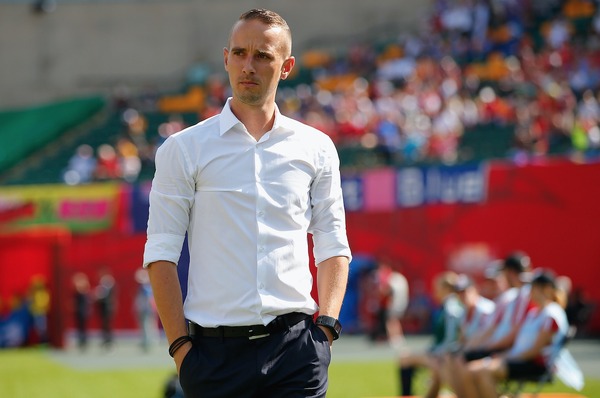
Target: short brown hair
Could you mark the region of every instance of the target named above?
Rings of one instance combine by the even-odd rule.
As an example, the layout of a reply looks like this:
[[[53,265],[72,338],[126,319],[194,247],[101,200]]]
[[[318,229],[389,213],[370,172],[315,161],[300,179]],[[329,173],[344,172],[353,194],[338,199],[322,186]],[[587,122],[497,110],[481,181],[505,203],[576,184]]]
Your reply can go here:
[[[437,275],[436,279],[435,279],[438,286],[443,287],[451,291],[455,291],[458,278],[458,274],[452,271],[446,271]]]
[[[239,18],[239,20],[249,21],[250,20],[259,20],[265,24],[271,26],[278,26],[283,28],[289,30],[289,27],[286,21],[278,14],[276,12],[265,9],[259,9],[252,9],[248,11],[243,13]]]
[[[239,18],[238,21],[246,21],[257,20],[263,23],[268,26],[273,27],[278,27],[282,29],[286,32],[288,39],[288,49],[287,47],[288,56],[291,54],[292,38],[291,30],[285,19],[275,12],[267,9],[258,8],[256,9],[252,9],[243,13]]]

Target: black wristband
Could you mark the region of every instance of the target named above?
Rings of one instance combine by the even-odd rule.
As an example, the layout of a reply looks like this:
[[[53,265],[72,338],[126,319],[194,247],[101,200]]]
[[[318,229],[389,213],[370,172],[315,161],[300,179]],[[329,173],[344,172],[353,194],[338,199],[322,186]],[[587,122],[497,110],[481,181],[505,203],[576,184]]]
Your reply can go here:
[[[192,338],[188,335],[184,335],[179,337],[173,341],[169,347],[168,351],[170,356],[173,357],[176,351],[187,342],[192,342]]]

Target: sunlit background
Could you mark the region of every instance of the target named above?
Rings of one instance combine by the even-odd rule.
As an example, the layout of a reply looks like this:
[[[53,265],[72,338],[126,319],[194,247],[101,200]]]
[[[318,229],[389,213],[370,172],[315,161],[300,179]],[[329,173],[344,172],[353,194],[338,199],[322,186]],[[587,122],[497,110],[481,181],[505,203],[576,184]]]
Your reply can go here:
[[[281,112],[320,129],[333,139],[340,155],[349,239],[354,255],[343,311],[344,337],[333,350],[330,397],[397,396],[396,353],[378,319],[379,306],[374,279],[376,264],[384,261],[407,278],[410,300],[401,322],[408,342],[417,350],[428,346],[433,315],[438,307],[430,287],[435,276],[446,270],[469,275],[484,289],[492,262],[518,249],[530,255],[533,267],[550,268],[563,278],[568,296],[567,315],[578,332],[571,349],[586,376],[587,397],[600,396],[600,374],[598,368],[600,242],[600,6],[595,0],[283,0],[277,1],[183,0],[0,0],[0,397],[60,397],[162,397],[173,371],[141,266],[155,151],[168,136],[219,112],[230,92],[221,61],[230,27],[242,12],[258,6],[275,10],[287,20],[293,32],[296,66],[290,78],[281,82],[277,100]],[[188,256],[184,249],[179,268],[184,294]],[[575,392],[557,381],[544,390]],[[87,340],[82,343],[77,327],[86,319]],[[110,339],[103,331],[103,312],[109,321]],[[417,392],[423,393],[427,376],[422,373]],[[114,301],[101,300],[112,286]]]

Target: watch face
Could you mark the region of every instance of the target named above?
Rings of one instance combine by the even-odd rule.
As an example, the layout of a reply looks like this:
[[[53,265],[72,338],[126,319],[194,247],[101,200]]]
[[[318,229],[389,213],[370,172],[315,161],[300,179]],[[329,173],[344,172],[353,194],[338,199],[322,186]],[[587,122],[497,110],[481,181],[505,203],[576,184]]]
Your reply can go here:
[[[335,325],[334,323],[334,327],[338,334],[341,332],[342,328],[342,327],[339,321],[336,320]]]
[[[329,328],[333,334],[335,339],[339,338],[340,333],[342,328],[341,323],[336,319],[332,317],[324,316],[318,316],[316,322],[317,325],[321,325]]]

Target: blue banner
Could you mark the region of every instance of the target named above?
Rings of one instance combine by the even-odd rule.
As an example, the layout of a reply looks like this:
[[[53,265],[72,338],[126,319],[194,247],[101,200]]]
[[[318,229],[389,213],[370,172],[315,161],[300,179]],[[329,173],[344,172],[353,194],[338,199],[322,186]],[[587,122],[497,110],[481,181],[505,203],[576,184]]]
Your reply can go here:
[[[414,207],[429,204],[435,204],[480,203],[485,201],[487,189],[487,166],[483,163],[454,166],[412,167],[398,170],[396,181],[396,202],[399,207]]]

